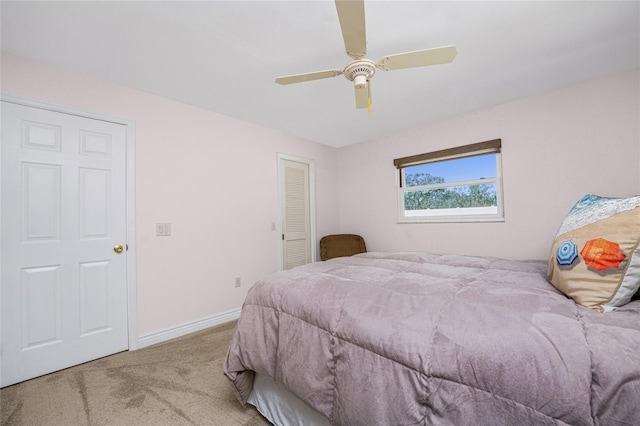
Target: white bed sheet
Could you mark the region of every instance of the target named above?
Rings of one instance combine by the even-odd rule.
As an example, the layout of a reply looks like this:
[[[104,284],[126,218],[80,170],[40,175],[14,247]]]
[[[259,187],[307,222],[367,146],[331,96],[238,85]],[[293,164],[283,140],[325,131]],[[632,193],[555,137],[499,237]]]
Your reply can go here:
[[[313,409],[303,402],[295,395],[269,377],[256,373],[255,376],[253,389],[249,397],[248,402],[256,407],[259,412],[268,420],[275,425],[280,426],[326,426],[330,425],[328,419]]]

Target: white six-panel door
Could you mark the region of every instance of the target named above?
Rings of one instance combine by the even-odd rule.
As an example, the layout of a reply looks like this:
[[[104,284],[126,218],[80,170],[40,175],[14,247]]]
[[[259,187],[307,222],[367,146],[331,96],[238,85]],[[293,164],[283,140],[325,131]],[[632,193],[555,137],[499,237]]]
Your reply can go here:
[[[2,367],[1,384],[4,386],[128,349],[126,250],[126,130],[124,125],[25,106],[2,101],[2,149],[1,154],[2,184],[1,313]]]

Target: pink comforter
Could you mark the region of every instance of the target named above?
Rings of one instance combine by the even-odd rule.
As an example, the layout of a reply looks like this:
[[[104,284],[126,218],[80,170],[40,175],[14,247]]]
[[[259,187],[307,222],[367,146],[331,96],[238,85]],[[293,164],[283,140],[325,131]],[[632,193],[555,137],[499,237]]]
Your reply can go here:
[[[315,263],[272,275],[256,283],[249,291],[224,366],[224,372],[232,383],[241,402],[245,403],[252,387],[254,370],[274,378],[336,425],[528,425],[560,424],[583,425],[640,425],[640,301],[634,301],[612,313],[602,314],[575,304],[550,285],[545,278],[546,262],[509,261],[500,259],[415,253],[367,253],[356,256]]]

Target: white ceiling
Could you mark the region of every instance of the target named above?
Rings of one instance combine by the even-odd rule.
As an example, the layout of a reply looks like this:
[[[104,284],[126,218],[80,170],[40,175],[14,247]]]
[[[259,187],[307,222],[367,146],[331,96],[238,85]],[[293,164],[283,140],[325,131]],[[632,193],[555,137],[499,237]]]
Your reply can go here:
[[[275,77],[331,69],[341,69],[351,60],[345,52],[334,1],[111,1],[41,2],[1,0],[1,50],[67,68],[336,147],[340,147],[397,132],[448,117],[630,69],[640,67],[640,1],[530,1],[495,2],[475,1],[365,1],[368,49],[367,58],[376,61],[385,55],[456,44],[459,53],[452,64],[376,73],[372,80],[372,112],[356,110],[353,86],[344,76],[285,86],[274,84]]]

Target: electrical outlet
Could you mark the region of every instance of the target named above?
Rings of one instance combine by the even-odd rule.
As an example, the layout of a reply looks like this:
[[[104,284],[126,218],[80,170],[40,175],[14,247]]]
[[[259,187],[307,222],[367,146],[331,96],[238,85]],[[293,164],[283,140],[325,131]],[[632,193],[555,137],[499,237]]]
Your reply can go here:
[[[235,280],[235,287],[237,288],[241,287],[241,279],[240,277],[236,277]]]

